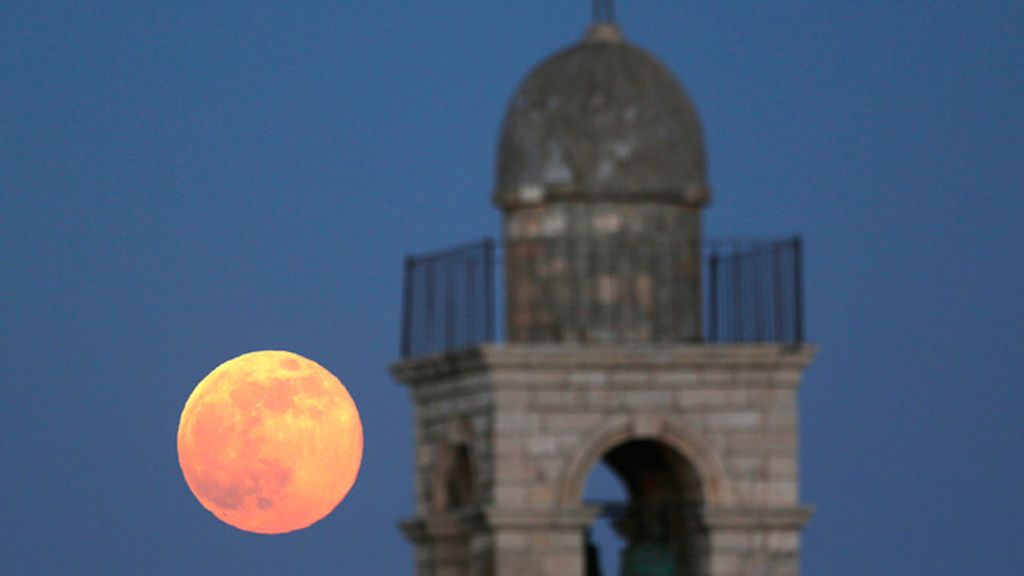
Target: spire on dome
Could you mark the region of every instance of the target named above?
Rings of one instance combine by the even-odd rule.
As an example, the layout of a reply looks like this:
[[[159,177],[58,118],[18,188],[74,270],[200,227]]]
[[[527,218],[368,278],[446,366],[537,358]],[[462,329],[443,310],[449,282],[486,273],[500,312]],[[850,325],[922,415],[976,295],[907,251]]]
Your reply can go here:
[[[615,24],[614,0],[592,0],[594,25],[603,24]]]
[[[624,39],[615,21],[614,8],[614,0],[592,0],[593,12],[593,23],[587,31],[583,40],[590,42],[620,42]]]

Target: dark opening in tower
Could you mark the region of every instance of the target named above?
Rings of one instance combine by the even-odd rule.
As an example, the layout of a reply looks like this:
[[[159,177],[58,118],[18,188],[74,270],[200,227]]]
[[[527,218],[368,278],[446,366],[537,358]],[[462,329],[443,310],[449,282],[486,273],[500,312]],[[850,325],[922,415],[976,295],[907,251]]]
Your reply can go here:
[[[652,440],[637,440],[623,443],[606,453],[602,462],[621,482],[629,500],[621,502],[603,500],[591,503],[601,506],[601,515],[587,535],[586,576],[702,576],[708,573],[708,535],[702,519],[703,499],[700,482],[694,469],[685,458],[666,445]],[[602,548],[616,544],[609,541],[607,533],[595,539],[593,529],[601,530],[601,523],[610,524],[615,531],[621,551],[617,562],[601,563]]]

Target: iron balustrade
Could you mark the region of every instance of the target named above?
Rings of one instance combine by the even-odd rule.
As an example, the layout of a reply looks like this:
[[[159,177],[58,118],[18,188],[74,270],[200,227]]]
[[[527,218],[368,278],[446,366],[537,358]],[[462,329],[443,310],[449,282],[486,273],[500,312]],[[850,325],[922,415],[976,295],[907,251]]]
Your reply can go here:
[[[800,344],[804,341],[803,316],[802,242],[799,237],[777,240],[706,240],[694,249],[700,253],[701,301],[699,341],[714,343],[754,342]],[[506,338],[505,253],[491,238],[437,252],[407,257],[405,267],[401,349],[402,358],[451,352]],[[575,303],[557,308],[557,316],[581,314],[582,306]],[[634,256],[640,260],[662,258],[648,246]],[[621,329],[623,342],[629,342],[625,335],[637,323],[627,324],[628,313],[621,324],[610,324]],[[656,329],[648,336],[650,342],[675,341],[672,337],[659,340]],[[667,305],[656,314],[673,314],[675,306]],[[671,304],[678,299],[670,296],[654,298]],[[602,269],[591,270],[597,283]]]
[[[497,335],[494,321],[496,273],[494,244],[491,239],[424,255],[407,257],[405,267],[403,317],[401,353],[404,357],[451,351],[495,340]]]
[[[770,241],[712,241],[705,244],[705,342],[777,342],[798,344],[803,342],[802,241],[798,236],[790,239]]]

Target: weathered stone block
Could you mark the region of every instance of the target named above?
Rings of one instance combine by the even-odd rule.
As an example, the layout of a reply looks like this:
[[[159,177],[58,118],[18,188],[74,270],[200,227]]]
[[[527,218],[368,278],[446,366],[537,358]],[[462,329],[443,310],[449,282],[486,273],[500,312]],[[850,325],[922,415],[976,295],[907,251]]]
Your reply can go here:
[[[798,473],[796,456],[776,456],[769,457],[768,462],[768,474],[770,479],[796,479]]]
[[[585,405],[595,409],[603,409],[617,405],[618,395],[615,391],[607,389],[592,389],[585,391]]]
[[[705,424],[707,427],[727,431],[737,430],[740,431],[747,431],[759,429],[763,421],[761,413],[754,411],[728,411],[726,412],[708,412],[705,416]]]
[[[553,504],[555,500],[555,487],[549,483],[542,485],[529,487],[527,497],[527,506],[539,507],[540,506],[547,507]]]
[[[542,429],[549,432],[558,433],[569,431],[580,431],[585,430],[601,421],[603,415],[594,413],[590,411],[582,411],[571,413],[554,413],[544,415],[542,419]]]
[[[763,458],[755,456],[756,457],[734,457],[727,460],[727,465],[732,476],[736,478],[742,478],[748,480],[755,479],[763,477],[765,470],[765,464]]]
[[[541,408],[575,406],[582,405],[585,397],[585,391],[581,390],[538,390],[533,393],[532,404],[536,407]]]
[[[688,371],[655,371],[652,376],[652,382],[655,386],[679,388],[696,386],[698,378],[696,372]]]
[[[534,481],[537,476],[539,471],[533,461],[528,459],[523,459],[519,460],[506,460],[496,463],[495,469],[498,482],[502,485],[524,485]]]
[[[502,507],[521,507],[525,505],[527,501],[527,489],[522,486],[510,486],[496,485],[493,490],[495,505]]]
[[[616,370],[610,372],[611,385],[619,387],[630,387],[647,386],[651,383],[650,372],[637,370]]]
[[[716,550],[712,554],[710,564],[711,574],[714,576],[740,576],[739,572],[742,560],[742,553],[725,550]]]
[[[756,539],[754,533],[747,531],[723,531],[715,532],[713,539],[713,544],[716,550],[729,551],[745,551],[753,548],[756,544]]]
[[[630,408],[639,408],[655,410],[663,410],[669,408],[673,405],[673,393],[669,390],[633,390],[635,391],[622,392],[620,397],[625,405]]]
[[[501,434],[495,436],[493,440],[493,458],[505,460],[519,458],[524,456],[526,452],[526,440],[523,435],[507,434]]]
[[[766,413],[766,418],[765,427],[767,431],[776,432],[783,432],[796,433],[798,426],[798,417],[796,411],[787,407],[780,408],[772,407]]]
[[[607,371],[574,371],[568,374],[567,381],[569,385],[590,387],[593,386],[606,386],[609,382],[609,377]]]
[[[533,431],[539,429],[540,425],[540,414],[529,412],[507,412],[503,411],[497,413],[495,416],[494,430],[499,434],[514,432]]]
[[[529,391],[520,389],[502,389],[494,391],[493,398],[493,402],[497,409],[505,411],[517,409],[523,409],[529,405],[531,395]]]
[[[707,369],[698,373],[698,385],[705,388],[722,388],[733,387],[735,384],[732,372],[723,370]]]
[[[568,552],[564,553],[552,554],[544,556],[541,562],[542,572],[543,576],[564,576],[583,573],[583,560],[581,552]]]
[[[494,545],[500,550],[519,550],[527,547],[527,539],[525,534],[520,531],[499,531],[494,536]]]
[[[796,503],[798,496],[798,487],[796,481],[789,480],[773,479],[765,484],[765,496],[767,501],[773,503],[783,505]]]
[[[774,552],[796,552],[799,548],[799,534],[794,531],[772,531],[767,536],[767,548]]]
[[[495,559],[494,568],[494,576],[521,576],[525,575],[536,574],[538,569],[536,555],[510,552],[501,554]]]
[[[540,457],[558,453],[558,442],[555,436],[534,436],[527,439],[527,451],[531,456]]]
[[[677,406],[681,408],[694,409],[727,407],[742,404],[745,398],[741,391],[702,388],[698,389],[674,390],[674,399]]]
[[[779,454],[783,455],[794,454],[797,447],[797,440],[796,435],[791,433],[765,432],[734,432],[726,435],[727,449],[734,454]]]

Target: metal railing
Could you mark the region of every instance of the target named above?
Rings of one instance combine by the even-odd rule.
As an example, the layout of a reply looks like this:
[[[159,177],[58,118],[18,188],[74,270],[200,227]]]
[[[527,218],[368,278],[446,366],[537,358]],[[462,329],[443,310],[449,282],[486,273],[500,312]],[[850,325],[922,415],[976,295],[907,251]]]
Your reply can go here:
[[[701,301],[699,342],[771,342],[797,344],[803,342],[802,243],[799,237],[778,240],[705,240],[700,247],[700,294],[694,295]],[[487,239],[430,254],[409,256],[406,260],[401,345],[402,358],[449,352],[504,339],[506,303],[503,252],[493,240]],[[558,307],[558,315],[574,314],[581,306]],[[654,302],[678,302],[676,294],[665,297],[654,295]],[[648,246],[638,260],[654,262]],[[622,324],[622,334],[637,326]],[[601,280],[593,268],[587,274]],[[657,279],[660,272],[654,270],[649,276]],[[655,314],[666,314],[665,309],[657,309]],[[631,293],[633,300],[644,300]],[[666,306],[672,315],[673,306]]]
[[[407,257],[405,265],[401,354],[405,357],[457,350],[496,339],[495,316],[496,299],[495,290],[497,273],[495,244],[491,239],[464,245],[425,255]]]
[[[713,241],[706,243],[704,248],[706,306],[705,311],[705,340],[709,342],[778,342],[799,343],[803,341],[802,242],[798,236],[790,239],[769,241]]]

